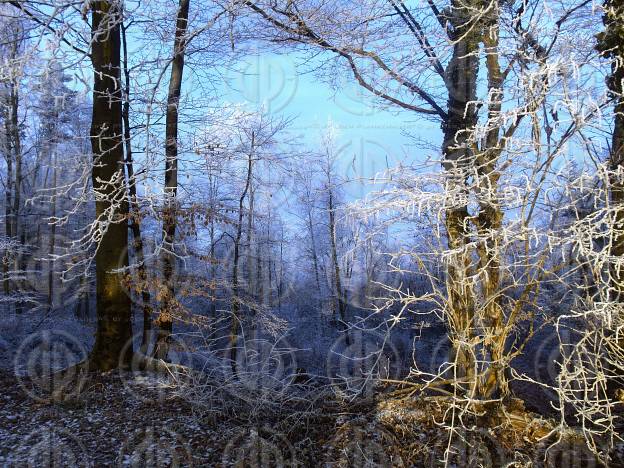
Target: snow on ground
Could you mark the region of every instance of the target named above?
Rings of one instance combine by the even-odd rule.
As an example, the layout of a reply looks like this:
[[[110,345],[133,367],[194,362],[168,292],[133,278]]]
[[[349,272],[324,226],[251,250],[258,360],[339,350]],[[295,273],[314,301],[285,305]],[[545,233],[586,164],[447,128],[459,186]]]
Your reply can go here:
[[[270,385],[270,391],[258,392],[267,380],[252,373],[263,364],[247,361],[251,373],[234,376],[216,372],[188,378],[174,372],[174,377],[144,372],[113,372],[106,374],[85,374],[75,370],[61,374],[56,372],[84,360],[92,344],[93,327],[70,314],[43,316],[38,312],[5,317],[0,324],[0,467],[93,466],[345,466],[436,466],[448,445],[447,433],[437,424],[444,415],[444,404],[438,399],[394,399],[351,403],[339,400],[336,384],[327,387],[327,379],[314,379],[308,388],[286,380],[285,389]],[[485,456],[484,466],[503,466],[507,462],[532,463],[533,467],[543,466],[546,441],[538,442],[531,421],[520,429],[510,426],[492,432],[478,430],[464,438],[469,443],[453,442],[456,454],[449,466],[459,460]],[[576,440],[550,452],[556,459],[549,466],[593,467],[598,465]],[[436,350],[422,341],[419,356],[426,362]],[[543,395],[525,390],[524,394],[543,403]],[[215,357],[194,352],[191,360]],[[542,420],[528,415],[529,421]],[[292,371],[300,364],[291,363]],[[435,341],[430,335],[424,340]]]
[[[242,467],[392,467],[397,466],[438,467],[448,443],[447,434],[439,425],[445,411],[444,398],[410,399],[393,399],[341,404],[325,389],[316,389],[316,403],[308,398],[284,400],[281,405],[255,406],[238,395],[226,392],[211,400],[193,400],[184,397],[194,393],[170,386],[162,376],[112,372],[107,374],[74,375],[73,380],[83,380],[82,384],[67,385],[64,390],[46,399],[32,396],[23,382],[7,371],[0,371],[0,467],[118,466],[165,467],[169,466]],[[546,443],[538,440],[551,426],[545,420],[514,410],[517,417],[514,423],[491,431],[478,429],[458,436],[452,444],[454,452],[449,466],[470,466],[470,460],[480,459],[484,467],[499,467],[515,461],[514,466],[599,467],[578,440],[560,444],[551,453],[551,464],[544,465]]]

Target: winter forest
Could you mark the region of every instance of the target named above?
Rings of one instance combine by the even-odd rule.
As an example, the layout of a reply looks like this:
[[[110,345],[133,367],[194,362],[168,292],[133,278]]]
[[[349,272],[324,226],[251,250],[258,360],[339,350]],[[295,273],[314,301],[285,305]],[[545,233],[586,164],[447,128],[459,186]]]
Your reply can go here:
[[[141,467],[619,467],[624,459],[624,0],[0,0],[0,467],[136,466]]]

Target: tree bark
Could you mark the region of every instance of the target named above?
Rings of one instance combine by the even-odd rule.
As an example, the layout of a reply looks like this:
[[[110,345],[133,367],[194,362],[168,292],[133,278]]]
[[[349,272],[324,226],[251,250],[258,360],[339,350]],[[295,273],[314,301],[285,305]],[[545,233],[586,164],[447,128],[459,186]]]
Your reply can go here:
[[[253,178],[251,178],[249,191],[248,202],[247,224],[246,231],[247,247],[246,276],[246,292],[249,298],[254,298],[256,301],[257,285],[254,276],[254,263],[258,261],[258,259],[254,257],[253,246],[254,242],[259,240],[255,239],[253,234],[254,214],[255,190],[253,186]]]
[[[624,212],[621,208],[624,203],[624,69],[622,65],[624,60],[624,25],[621,21],[624,16],[624,0],[607,0],[604,5],[605,13],[604,17],[605,31],[598,36],[598,50],[602,52],[604,56],[612,60],[612,71],[607,80],[607,86],[614,99],[614,123],[609,160],[610,167],[613,172],[610,183],[611,199],[613,206],[620,208],[617,212],[614,221],[615,229],[611,251],[612,255],[619,257],[624,255]],[[621,303],[624,299],[624,271],[614,266],[611,269],[612,299]]]
[[[336,232],[335,210],[333,189],[330,185],[328,188],[328,202],[329,224],[329,228],[331,252],[332,265],[334,273],[334,284],[336,299],[336,309],[343,324],[347,328],[346,316],[346,303],[344,297],[344,292],[342,287],[340,266],[338,260]],[[347,344],[349,343],[348,334],[347,336]],[[345,332],[349,333],[346,328]]]
[[[55,263],[54,258],[56,243],[56,223],[53,222],[50,226],[50,236],[48,248],[49,263],[48,276],[48,309],[52,310],[54,303],[54,273]],[[55,147],[52,143],[51,147],[54,152],[51,156],[50,160],[52,164],[52,191],[53,189],[51,208],[51,216],[56,217],[56,188],[58,180],[57,179],[57,160],[55,151],[56,151]]]
[[[189,7],[190,0],[180,0],[178,10],[174,43],[174,55],[172,60],[168,94],[166,119],[165,178],[165,206],[163,217],[164,244],[165,248],[162,260],[164,291],[163,298],[156,324],[158,328],[158,336],[154,351],[154,356],[161,359],[165,359],[168,353],[169,343],[173,327],[173,313],[175,293],[175,287],[172,282],[175,259],[173,252],[174,248],[177,220],[178,203],[177,199],[178,177],[178,130],[179,106],[186,48]]]
[[[500,301],[500,259],[499,234],[502,227],[504,216],[498,198],[498,184],[500,176],[497,166],[501,152],[500,125],[493,125],[488,131],[476,160],[476,167],[479,181],[478,185],[479,213],[476,220],[479,242],[477,250],[479,258],[479,276],[481,281],[484,306],[484,315],[487,339],[484,347],[489,355],[490,365],[486,372],[481,393],[484,397],[489,399],[509,396],[509,390],[505,370],[507,366],[504,361],[505,345],[507,335],[504,331],[504,315]],[[488,105],[488,121],[495,122],[502,109],[503,89],[503,74],[500,67],[498,47],[499,41],[499,17],[498,4],[492,4],[491,12],[486,18],[482,37],[486,55],[486,64],[488,84],[488,94],[491,99]]]
[[[212,319],[216,319],[217,311],[216,305],[217,299],[216,295],[217,291],[217,270],[216,251],[215,222],[215,218],[214,213],[211,213],[210,220],[210,273],[211,297],[210,305],[211,315]]]
[[[123,53],[123,69],[125,84],[125,95],[122,110],[122,115],[124,135],[125,159],[126,164],[129,198],[129,204],[131,215],[130,226],[134,241],[133,245],[137,261],[138,285],[141,292],[143,315],[143,322],[142,339],[140,349],[141,354],[145,355],[151,338],[151,327],[152,317],[151,296],[147,286],[148,279],[145,264],[144,245],[141,232],[141,217],[137,194],[136,179],[134,173],[130,126],[130,74],[128,66],[128,56],[127,47],[126,28],[122,23],[121,30]]]
[[[10,119],[5,117],[5,131],[7,135],[5,149],[5,159],[7,167],[7,172],[5,188],[5,236],[9,242],[13,237],[12,218],[13,202],[12,204],[13,182],[13,160],[11,147],[8,136],[10,133]],[[6,296],[10,296],[10,280],[9,276],[11,251],[8,248],[4,253],[2,261],[3,275],[3,289]]]
[[[443,125],[444,137],[442,151],[444,158],[444,167],[447,172],[447,190],[456,198],[446,210],[445,219],[449,248],[453,253],[449,260],[446,277],[448,298],[448,315],[449,333],[453,347],[450,361],[456,363],[456,377],[472,388],[476,383],[474,378],[475,364],[474,349],[469,345],[474,332],[474,322],[475,302],[469,282],[471,277],[472,261],[467,245],[470,239],[468,200],[468,180],[474,161],[474,152],[470,134],[477,122],[477,112],[475,106],[470,104],[476,101],[476,87],[479,66],[478,53],[481,38],[480,32],[473,18],[478,6],[475,1],[467,2],[457,0],[452,2],[452,8],[450,38],[454,41],[453,54],[447,69],[445,78],[448,95],[448,105],[447,118]],[[465,200],[459,203],[455,200]]]
[[[105,371],[121,366],[125,367],[130,365],[132,354],[131,302],[122,285],[123,275],[112,270],[128,267],[128,206],[123,164],[122,97],[120,82],[120,12],[116,1],[91,1],[92,15],[92,47],[91,58],[94,70],[93,111],[90,135],[94,161],[92,172],[92,181],[96,199],[95,206],[97,219],[102,222],[100,227],[103,231],[95,256],[96,264],[97,326],[94,346],[89,359],[90,368]],[[127,344],[131,347],[122,352]]]
[[[7,238],[17,241],[19,237],[18,221],[20,205],[21,185],[22,176],[21,171],[22,156],[21,151],[21,138],[19,128],[19,78],[15,76],[10,76],[7,81],[8,93],[6,105],[5,125],[6,139],[5,156],[7,167],[5,202],[5,230]],[[19,264],[19,254],[7,251],[3,260],[4,291],[6,295],[11,294],[11,287],[15,287],[15,283],[10,280],[11,259],[13,262],[13,269],[16,270]],[[22,42],[22,28],[18,23],[14,23],[11,31],[14,35],[11,45],[9,60],[13,61],[17,59]],[[17,302],[15,311],[18,311]]]
[[[606,0],[604,4],[605,15],[603,19],[605,26],[604,32],[598,35],[598,50],[602,52],[604,56],[612,60],[612,69],[607,81],[608,88],[615,101],[614,108],[614,123],[609,161],[611,171],[610,190],[611,205],[617,208],[613,226],[611,250],[611,257],[624,257],[624,65],[624,14],[624,0]],[[624,300],[624,272],[618,265],[610,264],[609,300],[622,304]],[[608,387],[609,395],[616,395],[622,384],[621,379],[610,379]],[[624,349],[624,338],[619,338],[617,344],[620,350]]]
[[[238,219],[236,235],[234,242],[234,246],[232,272],[232,319],[230,333],[230,355],[232,370],[236,373],[237,345],[238,336],[242,321],[240,315],[241,307],[240,302],[239,273],[240,245],[242,237],[244,209],[244,202],[251,185],[252,172],[255,141],[254,133],[252,131],[251,146],[248,156],[247,172],[245,186],[239,201]]]
[[[305,204],[307,225],[309,232],[311,248],[311,254],[318,297],[319,305],[319,313],[322,309],[322,294],[319,269],[319,260],[317,248],[316,236],[314,230],[314,225],[312,215],[313,210],[312,199],[310,192],[310,187],[306,186],[305,189]]]
[[[7,174],[5,188],[5,235],[8,240],[12,240],[15,235],[13,227],[14,225],[13,221],[14,217],[13,210],[13,183],[14,179],[13,158],[13,150],[11,142],[11,137],[12,133],[11,124],[12,120],[11,115],[5,115],[5,130],[6,136],[5,157],[7,168]],[[7,248],[3,258],[3,286],[4,292],[7,296],[11,294],[10,270],[11,250]],[[9,97],[8,108],[11,109],[11,101]]]
[[[22,177],[22,157],[21,138],[19,124],[19,87],[18,83],[13,83],[11,91],[11,122],[13,149],[15,160],[15,171],[14,190],[12,214],[13,220],[13,235],[16,240],[21,237],[20,234],[21,189]],[[19,249],[14,256],[14,271],[18,272],[21,268],[22,258],[21,252]],[[16,299],[15,306],[16,313],[21,313],[23,308],[19,294]],[[20,287],[19,282],[15,282],[18,290]]]

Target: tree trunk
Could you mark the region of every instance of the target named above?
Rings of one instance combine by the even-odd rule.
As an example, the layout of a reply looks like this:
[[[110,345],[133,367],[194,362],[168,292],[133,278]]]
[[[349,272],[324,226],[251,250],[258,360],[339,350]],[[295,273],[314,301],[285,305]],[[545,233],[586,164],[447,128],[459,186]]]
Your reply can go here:
[[[114,2],[101,0],[91,2],[92,14],[92,51],[91,55],[94,71],[93,110],[91,129],[91,140],[94,162],[92,173],[93,188],[96,196],[96,216],[98,220],[113,218],[102,227],[103,231],[96,253],[97,328],[94,347],[90,356],[90,368],[105,371],[121,366],[129,366],[132,354],[131,302],[122,285],[122,274],[111,271],[128,266],[128,206],[123,164],[122,107],[122,96],[120,82],[120,33],[118,4]],[[123,348],[129,343],[130,348],[122,355]]]
[[[344,327],[347,328],[346,315],[346,304],[344,298],[341,280],[341,275],[337,251],[336,228],[335,213],[335,209],[333,197],[333,190],[330,185],[328,188],[328,202],[329,224],[329,228],[331,252],[332,265],[334,272],[334,284],[336,299],[335,297],[336,304],[335,306]],[[347,345],[348,343],[348,334],[347,336]]]
[[[16,240],[21,237],[20,232],[21,193],[22,171],[22,159],[21,138],[19,126],[19,85],[15,81],[11,86],[11,137],[15,162],[15,171],[12,217],[12,225],[13,236]],[[14,259],[13,268],[17,275],[22,276],[19,272],[22,261],[20,250],[15,253]],[[22,313],[22,305],[20,301],[20,294],[16,298],[15,307],[16,313]],[[17,280],[15,285],[20,288]]]
[[[255,299],[260,305],[264,305],[271,306],[270,287],[268,292],[269,296],[268,299],[264,297],[265,292],[264,289],[263,279],[262,260],[262,245],[256,237],[255,252],[255,280],[256,286],[254,289]]]
[[[174,54],[171,66],[171,73],[168,94],[166,119],[165,178],[165,195],[163,219],[164,243],[165,249],[162,260],[164,291],[162,303],[156,324],[158,328],[158,336],[154,351],[154,356],[161,359],[165,359],[168,353],[169,343],[173,325],[173,313],[175,293],[175,288],[172,283],[175,258],[173,254],[175,239],[177,219],[178,157],[178,128],[179,106],[186,48],[189,7],[190,0],[180,0],[178,10],[174,43]]]
[[[17,77],[10,76],[7,83],[8,89],[6,106],[5,125],[6,140],[5,155],[7,170],[5,201],[5,228],[6,236],[16,242],[18,238],[18,220],[20,205],[21,183],[21,141],[19,129],[19,82]],[[11,259],[11,252],[7,251],[3,260],[4,290],[6,295],[11,294],[11,286],[15,285],[9,280],[11,263],[13,259],[13,269],[17,270],[19,259],[15,253]],[[20,37],[20,28],[15,29],[15,38],[12,42],[9,60],[17,59],[21,42]]]
[[[217,312],[216,303],[217,299],[216,295],[217,287],[216,288],[217,280],[217,264],[216,257],[215,234],[215,217],[214,213],[211,213],[210,224],[210,266],[211,296],[211,303],[210,305],[211,315],[213,319],[216,319]]]
[[[496,167],[501,153],[500,128],[497,124],[489,129],[477,158],[479,213],[476,220],[479,242],[477,250],[479,258],[479,275],[482,285],[481,289],[485,306],[484,317],[487,339],[485,345],[489,358],[490,364],[485,376],[481,393],[486,398],[491,399],[509,396],[509,391],[505,371],[508,367],[504,361],[505,346],[507,335],[504,331],[504,316],[500,301],[500,249],[498,240],[504,217],[498,198],[498,183],[500,175]],[[488,76],[488,94],[491,98],[488,110],[488,118],[490,122],[495,122],[502,109],[503,77],[500,66],[498,49],[499,37],[499,13],[497,4],[493,4],[482,35],[486,54],[486,65]]]
[[[604,56],[612,60],[612,72],[607,81],[608,88],[615,100],[614,111],[614,125],[609,160],[610,168],[614,173],[611,178],[611,199],[613,206],[621,208],[624,204],[624,155],[624,68],[622,64],[624,60],[624,25],[621,20],[624,15],[624,2],[620,0],[607,0],[604,5],[605,13],[604,19],[605,31],[598,36],[598,50],[602,52]],[[614,220],[615,230],[611,253],[613,255],[619,257],[624,255],[624,210],[619,209]],[[615,265],[611,269],[611,279],[613,295],[612,299],[620,302],[624,300],[624,272]]]
[[[147,351],[151,336],[151,325],[152,317],[151,296],[148,289],[148,281],[145,263],[144,246],[141,231],[141,218],[137,195],[136,180],[134,174],[130,127],[130,73],[128,67],[128,58],[126,32],[126,28],[122,23],[121,28],[123,51],[123,68],[125,84],[125,95],[122,110],[122,115],[124,134],[125,158],[126,165],[131,219],[130,226],[133,237],[133,245],[136,257],[139,288],[141,292],[143,311],[143,327],[140,351],[144,356]]]
[[[310,233],[311,253],[312,257],[316,283],[319,301],[319,310],[322,308],[321,303],[321,298],[322,294],[321,287],[319,272],[319,264],[317,251],[316,246],[316,242],[313,223],[312,218],[312,213],[311,208],[309,205],[307,208],[307,214],[308,228]]]
[[[7,168],[7,172],[5,188],[5,236],[8,242],[13,238],[12,219],[12,214],[13,206],[12,199],[13,161],[11,146],[8,137],[7,140],[5,150],[5,157]],[[10,296],[10,280],[9,276],[11,249],[7,249],[4,253],[2,261],[3,275],[3,289],[6,296]],[[10,121],[7,117],[5,120],[5,130],[8,136],[10,129]]]
[[[618,208],[613,221],[613,236],[610,255],[616,257],[624,257],[624,66],[624,23],[622,19],[624,15],[624,0],[607,0],[604,5],[605,13],[604,17],[605,31],[598,36],[598,50],[602,52],[604,56],[612,60],[612,70],[607,82],[608,88],[615,100],[614,111],[614,124],[609,161],[611,171],[610,190],[611,205]],[[619,303],[624,302],[624,272],[618,265],[610,263],[609,300]],[[609,382],[608,391],[610,395],[615,395],[622,382],[612,378]],[[618,343],[620,350],[624,349],[624,338],[619,338]]]
[[[258,240],[254,238],[253,230],[254,218],[254,212],[255,190],[253,186],[253,179],[251,179],[248,199],[249,199],[248,205],[247,222],[246,232],[247,244],[246,281],[246,292],[249,298],[257,299],[256,295],[257,291],[256,292],[257,285],[254,276],[254,263],[258,261],[253,252],[253,242]]]
[[[89,284],[87,275],[81,274],[79,281],[79,293],[75,311],[75,315],[79,320],[83,320],[87,319],[88,315],[88,286]]]
[[[238,334],[242,322],[240,316],[240,293],[238,275],[240,252],[240,244],[242,236],[244,211],[243,210],[245,198],[250,188],[252,173],[255,138],[254,133],[252,133],[251,144],[251,148],[248,157],[247,173],[245,186],[239,201],[238,219],[236,235],[234,242],[233,262],[232,271],[232,319],[230,333],[230,355],[232,370],[236,373],[237,345]]]
[[[5,115],[5,130],[6,136],[5,157],[7,168],[7,172],[5,188],[5,235],[8,240],[12,240],[15,235],[13,227],[13,182],[14,178],[13,171],[13,149],[10,136],[12,135],[12,120],[11,115]],[[10,271],[11,249],[6,249],[3,259],[3,286],[4,292],[7,296],[11,294]],[[6,105],[8,109],[12,109],[11,101],[9,92],[9,100]]]
[[[469,241],[468,180],[473,165],[474,153],[470,134],[477,122],[477,113],[475,107],[469,103],[476,101],[476,86],[479,65],[478,54],[480,39],[480,32],[473,18],[476,6],[472,6],[472,2],[452,1],[453,7],[450,36],[454,42],[453,55],[446,71],[446,85],[448,93],[448,105],[447,118],[443,125],[444,137],[442,151],[444,158],[444,167],[447,172],[447,191],[453,194],[452,204],[446,210],[445,222],[449,248],[453,253],[449,260],[446,277],[448,298],[447,313],[449,333],[453,347],[451,361],[456,363],[456,376],[470,387],[475,385],[474,372],[475,368],[474,349],[468,344],[474,333],[474,314],[475,306],[473,292],[469,283],[472,269],[472,261],[470,252],[467,247]]]
[[[615,118],[610,159],[610,163],[612,171],[620,171],[620,173],[617,177],[614,176],[611,183],[611,197],[613,206],[621,207],[624,206],[624,177],[621,172],[624,171],[624,99],[620,98],[615,108]],[[618,228],[615,233],[612,251],[612,255],[617,257],[624,256],[624,209],[620,209],[617,213],[615,224]],[[614,267],[611,273],[614,289],[614,299],[620,302],[624,300],[624,272],[619,268]]]
[[[281,227],[280,246],[280,257],[279,261],[280,265],[279,275],[277,279],[278,283],[277,286],[278,312],[282,312],[282,297],[284,293],[283,289],[284,287],[284,227],[282,223]],[[271,284],[271,280],[269,278],[269,284]]]
[[[54,304],[54,273],[55,263],[54,258],[56,242],[56,223],[53,222],[50,226],[50,235],[48,249],[48,262],[49,266],[48,273],[48,309],[52,311]],[[52,165],[52,190],[54,191],[52,195],[51,212],[52,217],[56,217],[56,193],[55,193],[58,180],[57,179],[57,163],[56,152],[50,158]]]

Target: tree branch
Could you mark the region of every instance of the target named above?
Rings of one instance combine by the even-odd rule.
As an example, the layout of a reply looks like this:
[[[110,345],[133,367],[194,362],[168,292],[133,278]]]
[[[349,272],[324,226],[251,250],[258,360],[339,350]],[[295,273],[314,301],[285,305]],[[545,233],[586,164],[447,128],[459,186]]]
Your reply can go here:
[[[32,20],[50,31],[56,35],[58,34],[57,30],[51,26],[47,23],[38,18],[35,14],[26,9],[21,2],[8,0],[10,1],[6,2],[21,11],[26,15]],[[86,56],[90,57],[89,53],[77,47],[63,37],[59,39],[74,50]]]

